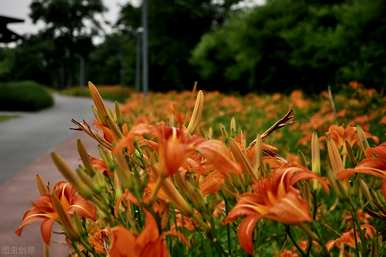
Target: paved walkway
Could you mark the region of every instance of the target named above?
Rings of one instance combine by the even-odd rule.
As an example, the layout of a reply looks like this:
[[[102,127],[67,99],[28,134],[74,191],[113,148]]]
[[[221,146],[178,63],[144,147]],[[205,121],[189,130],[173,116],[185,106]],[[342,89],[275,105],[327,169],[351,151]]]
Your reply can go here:
[[[20,238],[15,233],[16,228],[20,224],[24,211],[31,207],[31,202],[39,196],[36,188],[34,179],[36,174],[41,175],[51,185],[63,179],[61,175],[56,169],[51,160],[49,153],[46,153],[30,164],[22,169],[17,174],[0,185],[0,204],[1,208],[0,223],[0,257],[38,257],[42,256],[42,244],[40,232],[40,222],[33,223],[24,229]],[[96,145],[92,140],[79,132],[75,132],[75,135],[68,139],[63,143],[49,150],[59,153],[74,169],[80,162],[76,149],[76,138],[81,138],[86,145],[87,149],[94,149],[95,153]],[[50,246],[50,256],[55,257],[63,257],[68,256],[68,251],[63,237],[54,233]],[[60,231],[59,229],[54,227],[54,231]]]
[[[82,133],[69,130],[72,126],[71,119],[74,118],[78,120],[91,118],[91,99],[55,95],[55,106],[50,109],[35,113],[18,113],[19,117],[11,120],[0,123],[0,205],[1,209],[0,222],[0,257],[11,257],[42,256],[42,250],[39,223],[33,224],[26,228],[21,238],[15,235],[15,229],[20,223],[24,211],[31,206],[31,202],[38,196],[35,186],[34,179],[35,175],[39,174],[52,184],[62,179],[60,174],[53,165],[49,155],[52,150],[59,153],[74,167],[80,162],[76,151],[75,138],[82,137],[89,149],[96,149],[95,144],[88,138],[84,137]],[[65,248],[64,239],[55,234],[51,246],[51,255],[56,257],[67,256],[68,252]]]
[[[72,126],[71,119],[87,119],[91,118],[91,108],[92,104],[90,99],[56,95],[55,93],[55,107],[35,113],[18,113],[19,117],[6,121],[0,123],[0,184],[16,174],[16,172],[51,149],[56,145],[63,142],[67,138],[74,132],[68,129]]]

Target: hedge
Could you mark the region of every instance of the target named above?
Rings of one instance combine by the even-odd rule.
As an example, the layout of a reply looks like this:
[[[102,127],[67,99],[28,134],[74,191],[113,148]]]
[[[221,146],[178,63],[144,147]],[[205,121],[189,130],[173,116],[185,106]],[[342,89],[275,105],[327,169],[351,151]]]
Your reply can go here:
[[[35,82],[29,81],[20,81],[16,82],[0,83],[0,110],[7,111],[36,111],[52,106],[54,103],[54,99],[46,88],[39,84]]]

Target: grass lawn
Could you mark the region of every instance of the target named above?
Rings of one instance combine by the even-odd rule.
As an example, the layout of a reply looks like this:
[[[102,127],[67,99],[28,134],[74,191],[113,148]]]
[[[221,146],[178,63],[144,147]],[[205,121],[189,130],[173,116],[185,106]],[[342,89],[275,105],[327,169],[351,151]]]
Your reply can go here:
[[[17,117],[19,116],[13,115],[5,115],[1,114],[0,117],[0,122],[6,121],[10,119],[12,119]]]

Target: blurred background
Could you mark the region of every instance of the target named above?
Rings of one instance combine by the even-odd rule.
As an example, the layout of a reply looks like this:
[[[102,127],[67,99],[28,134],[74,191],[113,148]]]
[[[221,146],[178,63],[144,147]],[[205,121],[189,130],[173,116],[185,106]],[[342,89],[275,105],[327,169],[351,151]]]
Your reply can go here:
[[[206,90],[237,91],[242,93],[252,91],[266,91],[287,92],[299,88],[310,93],[316,93],[326,89],[328,85],[334,86],[356,80],[368,87],[383,89],[386,84],[386,0],[380,0],[227,0],[148,0],[147,12],[148,34],[149,90],[156,91],[190,89],[195,80]],[[142,0],[0,0],[0,42],[0,82],[19,81],[33,81],[46,86],[59,89],[82,85],[89,80],[99,85],[125,85],[139,90],[143,84],[143,41]]]

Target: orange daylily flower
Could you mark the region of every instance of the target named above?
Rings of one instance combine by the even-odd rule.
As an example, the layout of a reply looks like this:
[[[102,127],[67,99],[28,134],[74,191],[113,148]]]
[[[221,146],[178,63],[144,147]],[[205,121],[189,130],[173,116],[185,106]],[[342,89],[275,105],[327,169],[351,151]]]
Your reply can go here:
[[[225,175],[229,173],[229,172],[238,174],[241,172],[241,168],[239,164],[234,160],[232,155],[230,151],[225,144],[221,141],[212,139],[213,140],[207,140],[200,143],[194,148],[205,157],[208,163],[214,167],[218,171]]]
[[[150,135],[154,137],[158,137],[159,133],[157,127],[146,123],[140,123],[135,125],[129,130],[126,125],[122,128],[124,136],[120,139],[118,140],[114,146],[113,151],[115,153],[119,153],[123,151],[124,149],[128,149],[127,150],[130,155],[134,150],[134,141],[137,139],[141,141],[146,142],[150,145],[151,147],[151,143],[149,144],[150,140],[147,140],[143,139],[144,134],[145,135]]]
[[[51,236],[52,227],[54,222],[58,220],[58,214],[55,209],[51,198],[52,196],[48,194],[41,195],[34,203],[32,207],[24,213],[21,225],[16,229],[16,234],[20,236],[24,227],[38,220],[42,220],[41,227],[41,234],[45,243],[49,244]],[[53,188],[52,192],[57,196],[63,208],[69,216],[75,213],[82,217],[94,220],[96,219],[96,209],[90,202],[79,196],[71,184],[62,181],[57,183]]]
[[[210,173],[204,178],[203,179],[200,184],[200,190],[203,194],[207,195],[208,194],[212,194],[218,192],[221,188],[225,181],[225,176],[221,173],[217,171],[214,171]]]
[[[292,246],[291,249],[288,249],[281,251],[279,257],[300,257],[300,255],[298,252],[298,251],[295,246]],[[298,242],[297,241],[298,246],[304,251],[306,251],[309,242],[307,240],[303,240]],[[312,241],[312,245],[316,247],[318,247],[318,243],[316,241]]]
[[[290,250],[285,250],[281,252],[280,253],[279,257],[300,257],[298,253],[294,251]]]
[[[358,142],[357,131],[356,133],[356,128],[351,126],[348,126],[345,128],[341,126],[333,125],[331,125],[328,130],[327,135],[330,138],[335,141],[336,146],[339,148],[344,146],[346,141],[350,146],[352,146]]]
[[[90,157],[90,161],[93,168],[102,173],[106,175],[111,176],[113,175],[113,172],[110,170],[105,161],[95,158],[91,156],[88,157]]]
[[[385,125],[386,123],[386,116],[384,116],[380,119],[379,124]]]
[[[291,94],[290,99],[291,97],[291,101],[297,108],[304,109],[309,107],[311,103],[310,104],[309,100],[304,99],[304,97],[302,91],[298,90],[294,90]]]
[[[107,241],[108,241],[110,235],[110,231],[108,229],[104,229],[94,228],[89,231],[89,235],[88,240],[89,242],[98,254],[106,254],[106,250],[105,246]]]
[[[202,166],[200,166],[206,168],[206,172],[198,172],[202,175],[204,175],[200,181],[200,191],[205,194],[210,194],[218,192],[221,188],[227,178],[232,175],[237,175],[241,174],[241,166],[235,161],[231,152],[224,143],[218,140],[207,140],[197,145],[195,149],[197,150],[204,159],[204,162]]]
[[[121,226],[114,227],[111,231],[112,241],[109,253],[110,257],[168,257],[169,253],[166,244],[164,235],[160,235],[158,229],[157,224],[153,217],[149,212],[145,212],[146,214],[146,219],[144,228],[138,236],[133,233],[129,230]]]
[[[351,125],[349,125],[345,128],[341,126],[333,125],[331,125],[328,130],[327,135],[330,138],[335,141],[335,145],[336,144],[338,148],[345,147],[345,142],[347,142],[351,147],[354,145],[358,143],[359,139],[358,140],[357,128]],[[365,136],[375,142],[379,141],[378,137],[374,136],[367,132],[365,132]],[[322,139],[324,138],[323,136]]]
[[[161,133],[163,134],[160,140],[159,147],[159,157],[160,159],[159,164],[160,172],[163,172],[167,176],[173,176],[178,170],[185,162],[187,158],[193,151],[192,145],[188,142],[183,142],[183,137],[177,137],[177,128],[173,128],[172,135],[169,136],[165,133]]]
[[[326,243],[326,247],[328,251],[330,251],[335,247],[336,247],[343,250],[341,251],[344,251],[344,247],[347,246],[351,248],[355,248],[356,246],[355,241],[360,242],[359,232],[356,233],[356,241],[354,236],[355,235],[354,230],[355,229],[350,229],[349,231],[345,232],[338,238],[334,240],[331,240]],[[372,238],[376,233],[376,232],[375,228],[371,225],[367,223],[366,223],[362,225],[361,224],[361,229],[363,232],[366,239]]]
[[[303,167],[287,167],[276,170],[270,177],[266,177],[259,180],[253,185],[253,191],[250,193],[246,193],[241,196],[236,205],[230,212],[224,221],[226,224],[241,216],[246,216],[240,224],[238,231],[238,238],[243,249],[251,255],[253,250],[252,236],[256,222],[263,218],[268,218],[286,224],[295,224],[312,221],[309,211],[308,203],[301,196],[300,192],[294,185],[301,180],[314,179],[318,179],[327,191],[328,185],[322,178]]]
[[[354,230],[353,228],[345,232],[338,238],[337,239],[328,241],[326,245],[327,250],[329,251],[334,247],[340,248],[343,253],[344,251],[344,247],[347,246],[351,248],[355,248],[355,236]],[[372,238],[376,233],[376,231],[374,227],[369,223],[370,219],[370,215],[369,215],[361,210],[360,209],[357,213],[357,217],[360,223],[364,223],[360,226],[366,239]],[[350,227],[355,226],[355,225],[352,219],[353,218],[351,214],[348,214],[344,216],[345,223],[346,221]],[[356,240],[359,242],[360,241],[360,237],[358,232],[356,232],[357,236]]]
[[[379,177],[383,180],[382,187],[382,191],[385,198],[386,198],[386,142],[380,145],[372,148],[367,149],[365,154],[366,158],[361,161],[358,166],[354,168],[341,170],[337,175],[337,178],[342,179],[346,179],[357,173],[365,174],[374,176]]]
[[[94,123],[94,125],[98,128],[102,130],[103,135],[104,139],[110,143],[113,142],[114,138],[114,134],[111,129],[106,126],[106,125],[102,123],[98,120],[95,120]]]

